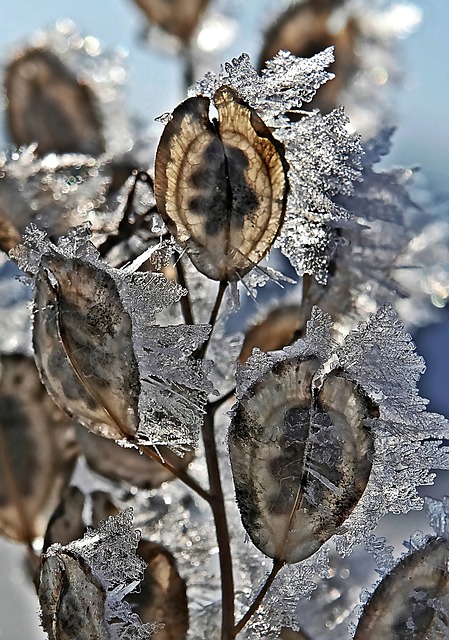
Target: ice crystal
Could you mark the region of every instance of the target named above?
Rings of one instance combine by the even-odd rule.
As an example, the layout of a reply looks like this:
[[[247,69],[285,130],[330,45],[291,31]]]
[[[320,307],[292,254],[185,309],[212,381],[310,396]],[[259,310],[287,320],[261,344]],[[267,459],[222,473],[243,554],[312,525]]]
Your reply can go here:
[[[275,246],[279,246],[294,267],[298,275],[313,274],[319,283],[326,283],[328,266],[339,242],[335,229],[340,221],[346,220],[352,216],[343,206],[337,204],[334,199],[337,194],[348,195],[352,192],[354,182],[360,179],[360,156],[362,152],[358,137],[349,133],[347,119],[342,109],[337,109],[324,117],[317,112],[302,113],[302,118],[297,122],[291,122],[284,114],[299,109],[303,101],[309,101],[321,84],[332,76],[323,70],[333,61],[332,49],[328,49],[308,59],[301,59],[282,51],[271,61],[267,63],[267,69],[259,76],[245,53],[226,65],[218,77],[210,73],[192,89],[190,94],[212,96],[219,87],[229,85],[254,108],[284,146],[286,159],[289,165],[288,175],[289,189],[285,219]]]
[[[82,540],[73,541],[64,547],[58,544],[53,545],[47,550],[46,557],[56,556],[68,552],[74,554],[74,558],[79,557],[88,565],[95,579],[99,580],[106,593],[104,613],[111,638],[117,640],[143,640],[149,638],[158,629],[158,625],[142,624],[137,615],[132,613],[130,605],[123,599],[129,592],[134,590],[142,579],[145,563],[135,554],[141,534],[132,529],[132,510],[130,508],[101,522],[98,529],[88,529]],[[76,598],[76,587],[81,587],[72,583],[70,587],[75,589],[72,597]],[[75,629],[66,629],[73,633]]]
[[[135,382],[140,388],[138,403],[139,425],[136,437],[142,442],[153,444],[167,444],[177,449],[195,445],[202,418],[202,411],[208,395],[214,390],[208,379],[211,363],[196,361],[190,355],[207,337],[210,328],[204,325],[190,326],[158,327],[154,322],[156,314],[179,300],[185,292],[178,284],[168,281],[159,273],[126,271],[111,268],[99,260],[98,253],[89,240],[89,228],[86,226],[73,230],[69,236],[61,239],[57,245],[51,243],[43,232],[31,227],[27,230],[22,244],[11,252],[21,268],[37,279],[45,270],[40,262],[47,256],[55,257],[64,270],[76,269],[71,276],[74,280],[86,277],[88,271],[98,275],[97,280],[112,278],[117,292],[98,290],[95,302],[97,306],[105,295],[118,296],[104,301],[105,306],[116,306],[123,318],[129,317],[132,328],[132,351],[139,367],[140,382]],[[93,366],[96,356],[104,363],[105,353],[94,354],[99,345],[90,344],[91,354],[87,367]],[[79,298],[80,324],[83,320],[83,301]],[[112,326],[104,326],[105,335],[112,330]],[[107,375],[114,375],[112,363]],[[39,321],[35,316],[35,328]],[[46,310],[37,309],[38,314]],[[88,309],[92,301],[87,301]]]

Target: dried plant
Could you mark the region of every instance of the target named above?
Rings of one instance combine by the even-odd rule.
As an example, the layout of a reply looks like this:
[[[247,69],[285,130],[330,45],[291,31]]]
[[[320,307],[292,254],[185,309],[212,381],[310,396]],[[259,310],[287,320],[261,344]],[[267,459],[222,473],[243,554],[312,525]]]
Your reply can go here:
[[[425,499],[434,537],[412,535],[408,552],[396,562],[387,541],[374,533],[381,517],[424,508],[417,487],[433,484],[436,470],[449,468],[449,421],[428,411],[416,387],[424,367],[396,307],[399,299],[416,292],[401,289],[396,278],[423,226],[402,172],[379,172],[374,167],[389,148],[390,131],[380,131],[368,142],[352,131],[342,106],[323,114],[305,107],[334,75],[327,70],[334,60],[332,46],[305,58],[279,49],[283,36],[294,37],[303,13],[319,12],[316,41],[332,45],[329,3],[308,1],[291,7],[267,33],[261,73],[245,53],[194,83],[184,101],[160,119],[164,126],[154,158],[154,173],[142,164],[138,130],[131,150],[123,146],[124,132],[131,131],[111,69],[117,58],[90,55],[63,23],[34,46],[19,52],[5,69],[10,135],[20,149],[0,157],[0,243],[33,291],[31,341],[23,329],[27,303],[10,282],[10,315],[19,314],[15,338],[1,342],[0,397],[0,531],[26,545],[40,601],[42,626],[51,640],[154,638],[158,640],[325,638],[325,615],[320,633],[312,623],[314,605],[325,609],[332,588],[350,610],[358,604],[352,590],[332,586],[348,555],[371,557],[382,579],[349,629],[344,615],[333,628],[332,638],[442,638],[448,636],[448,504]],[[180,40],[181,51],[191,50],[207,1],[193,3],[188,17],[179,13],[186,3],[138,2],[150,21]],[[353,60],[353,38],[363,38],[360,13],[355,21],[349,1],[337,5],[347,12],[345,50]],[[279,291],[268,304],[256,300],[260,288],[272,281]],[[350,92],[353,63],[337,87]],[[240,294],[249,293],[252,312],[240,306]],[[302,602],[312,596],[309,614]]]

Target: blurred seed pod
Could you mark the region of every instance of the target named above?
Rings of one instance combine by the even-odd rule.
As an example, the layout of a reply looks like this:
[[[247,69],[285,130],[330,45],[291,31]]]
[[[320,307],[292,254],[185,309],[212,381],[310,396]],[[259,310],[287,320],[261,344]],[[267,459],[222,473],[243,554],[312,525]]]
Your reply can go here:
[[[95,435],[83,428],[78,428],[77,433],[77,438],[82,452],[85,457],[90,468],[97,473],[115,482],[124,482],[142,489],[150,489],[157,488],[164,482],[174,479],[174,476],[157,462],[139,453],[136,449],[124,448],[118,445],[112,440],[108,440]],[[157,449],[161,456],[176,467],[187,468],[192,459],[192,453],[187,453],[182,459],[166,447],[162,446]]]
[[[402,640],[411,639],[442,640],[448,637],[449,617],[449,572],[449,552],[447,539],[431,538],[426,545],[403,558],[380,583],[367,603],[358,624],[354,640]]]
[[[38,142],[37,151],[40,156],[50,153],[77,153],[97,156],[105,152],[105,144],[95,96],[89,87],[59,59],[57,55],[47,49],[30,48],[23,51],[6,66],[4,80],[7,102],[6,116],[10,134],[15,145],[20,146]]]
[[[105,271],[101,271],[87,262],[76,258],[68,259],[55,255],[44,255],[36,279],[35,313],[33,329],[33,345],[40,374],[48,391],[66,413],[76,416],[78,421],[94,432],[108,438],[123,439],[136,434],[139,420],[137,408],[140,390],[139,371],[132,344],[132,329],[130,316],[125,312],[113,278]]]
[[[189,621],[185,581],[180,576],[177,570],[175,560],[168,550],[159,544],[144,540],[140,540],[137,552],[147,564],[143,579],[138,593],[133,593],[128,599],[134,611],[136,611],[143,622],[158,622],[165,626],[151,638],[155,640],[182,640],[186,638],[189,625]]]
[[[239,363],[244,364],[250,356],[255,347],[265,352],[281,349],[285,346],[289,345],[297,337],[298,331],[302,329],[304,324],[301,318],[301,309],[300,305],[290,305],[276,308],[269,312],[265,319],[251,327],[246,333],[239,357]]]
[[[248,105],[229,87],[223,86],[216,91],[213,100],[218,112],[218,120],[209,121],[210,99],[203,97],[189,98],[176,108],[162,135],[156,155],[155,172],[155,193],[157,205],[170,231],[181,245],[186,246],[188,254],[198,270],[209,278],[220,281],[235,280],[249,271],[266,255],[277,235],[284,218],[287,190],[286,166],[282,146],[274,138],[255,110]]]
[[[237,501],[244,526],[256,546],[267,555],[279,561],[294,563],[308,557],[336,532],[358,503],[367,485],[371,470],[371,458],[374,448],[372,437],[364,425],[364,420],[370,416],[369,404],[356,385],[338,372],[333,372],[327,376],[319,389],[312,390],[312,379],[319,366],[318,360],[293,357],[277,363],[245,393],[234,409],[229,432],[229,450]]]
[[[44,536],[49,518],[59,501],[62,493],[70,478],[78,454],[74,436],[74,425],[56,406],[41,383],[34,363],[31,358],[16,355],[10,356],[2,355],[0,369],[0,530],[5,536],[21,542],[31,542],[35,538]]]
[[[289,51],[298,57],[309,58],[330,46],[334,46],[335,62],[329,69],[335,74],[335,78],[320,89],[311,106],[319,108],[325,114],[340,105],[340,94],[353,78],[358,67],[357,57],[355,51],[355,43],[358,33],[357,23],[342,10],[347,0],[306,0],[294,3],[285,10],[269,28],[266,33],[258,65],[260,71],[265,67],[265,63],[270,60],[281,50]]]
[[[154,24],[171,35],[178,37],[181,41],[186,41],[190,40],[198,25],[202,15],[210,0],[133,0],[143,12],[150,23]]]

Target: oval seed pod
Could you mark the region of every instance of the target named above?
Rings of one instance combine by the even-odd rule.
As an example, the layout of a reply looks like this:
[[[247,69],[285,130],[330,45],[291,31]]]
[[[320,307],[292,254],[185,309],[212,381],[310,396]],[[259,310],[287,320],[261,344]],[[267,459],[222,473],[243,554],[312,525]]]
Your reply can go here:
[[[62,493],[70,478],[78,453],[74,435],[74,425],[56,406],[41,383],[35,364],[31,358],[17,355],[10,356],[2,355],[0,367],[0,532],[10,538],[20,542],[32,542],[35,538],[44,536],[48,521],[60,499]]]
[[[129,601],[143,622],[156,622],[164,624],[163,628],[152,637],[155,640],[182,640],[186,638],[189,625],[188,609],[185,583],[177,571],[175,560],[168,550],[158,543],[140,540],[137,553],[147,564],[139,591],[130,595]]]
[[[101,155],[105,150],[101,123],[98,116],[95,97],[90,88],[86,85],[53,53],[45,49],[29,48],[11,61],[6,68],[4,81],[7,100],[7,110],[6,115],[10,134],[15,146],[27,145],[34,142],[38,143],[37,151],[41,156],[52,152],[60,154],[67,153],[78,153],[90,155]]]
[[[241,100],[230,87],[220,87],[213,97],[218,113],[218,120],[209,121],[209,99],[204,97],[189,98],[176,108],[162,135],[156,155],[155,172],[155,193],[157,205],[170,231],[179,243],[186,246],[188,254],[198,270],[209,278],[220,281],[235,280],[249,271],[266,255],[277,235],[284,218],[287,189],[286,166],[281,145],[276,140],[254,110]]]
[[[209,0],[135,0],[135,2],[142,10],[150,23],[155,24],[163,30],[172,35],[184,41],[188,41],[192,36],[199,23],[202,13],[208,4]]]
[[[245,363],[251,355],[254,348],[258,348],[264,352],[278,350],[292,343],[299,330],[304,327],[301,318],[301,309],[300,305],[287,305],[289,306],[279,307],[272,310],[263,321],[252,326],[246,333],[239,358],[241,364]]]
[[[449,636],[449,608],[448,604],[449,588],[449,552],[447,540],[433,538],[422,548],[403,558],[381,582],[373,593],[364,610],[358,624],[354,640],[427,640],[443,640]]]
[[[297,2],[287,8],[266,32],[263,46],[259,60],[259,71],[264,68],[266,62],[270,60],[281,50],[289,51],[298,57],[306,58],[311,57],[330,46],[334,47],[335,61],[329,69],[335,74],[335,78],[322,87],[313,101],[313,107],[317,107],[325,114],[340,105],[339,93],[352,79],[358,67],[357,58],[354,50],[357,33],[357,25],[353,19],[342,20],[341,5],[345,4],[345,0],[308,0],[304,2]]]
[[[356,506],[367,484],[371,469],[370,457],[373,451],[373,440],[363,424],[369,413],[369,406],[355,384],[335,371],[326,377],[316,397],[312,397],[312,379],[319,366],[318,360],[294,357],[278,363],[251,387],[235,407],[229,431],[229,448],[237,500],[244,526],[256,546],[267,555],[277,560],[293,563],[307,558],[335,533]]]
[[[140,389],[139,371],[132,344],[131,319],[122,304],[113,278],[105,271],[97,269],[91,264],[78,258],[69,259],[51,255],[44,255],[36,279],[35,311],[33,331],[33,343],[36,359],[42,380],[55,401],[68,415],[76,415],[77,420],[93,432],[112,439],[122,439],[135,435],[139,421],[137,409]]]

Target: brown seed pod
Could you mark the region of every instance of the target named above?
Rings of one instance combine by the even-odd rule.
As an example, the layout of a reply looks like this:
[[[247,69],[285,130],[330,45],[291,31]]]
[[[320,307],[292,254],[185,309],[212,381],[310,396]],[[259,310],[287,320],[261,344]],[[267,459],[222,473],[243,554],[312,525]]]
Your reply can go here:
[[[7,120],[10,134],[16,146],[27,145],[37,141],[39,156],[52,152],[60,154],[67,153],[75,153],[99,155],[106,151],[94,93],[53,53],[45,49],[29,48],[11,61],[6,68],[4,81],[7,100]]]
[[[42,625],[51,640],[110,640],[111,636],[105,621],[105,610],[106,594],[105,590],[84,559],[78,554],[73,551],[59,547],[52,547],[42,558],[42,563],[39,590],[39,598],[42,614]]]
[[[136,434],[139,419],[137,410],[140,387],[138,367],[132,345],[131,319],[122,304],[113,278],[105,271],[97,269],[91,264],[80,259],[68,259],[52,255],[44,255],[36,280],[35,310],[33,340],[36,361],[42,378],[48,391],[63,410],[70,415],[76,415],[78,421],[94,432],[108,438],[122,439]]]
[[[158,622],[164,624],[164,628],[153,636],[154,640],[182,640],[186,637],[189,624],[185,581],[179,576],[173,556],[161,545],[153,542],[140,540],[137,552],[145,561],[147,565],[139,593],[133,593],[129,598],[130,603],[143,622]]]
[[[95,435],[83,428],[78,428],[77,437],[82,452],[92,470],[101,475],[116,482],[124,482],[143,489],[150,489],[157,488],[164,482],[174,479],[174,476],[157,462],[141,454],[135,449],[124,448],[118,445],[112,440],[108,440]],[[158,450],[160,455],[166,460],[178,467],[185,469],[192,460],[192,455],[188,452],[182,459],[165,446],[159,446]]]
[[[222,281],[235,280],[245,274],[265,256],[277,235],[283,220],[286,203],[287,184],[286,167],[282,149],[255,111],[240,99],[230,87],[222,87],[214,94],[214,103],[218,112],[218,120],[209,121],[210,100],[204,97],[189,98],[176,108],[162,135],[157,152],[155,167],[155,194],[158,207],[169,229],[179,243],[186,246],[190,258],[200,272],[212,279]]]
[[[298,305],[289,305],[283,307],[275,308],[268,314],[264,320],[256,324],[249,329],[246,334],[239,357],[239,362],[242,364],[246,362],[250,356],[255,347],[265,352],[277,350],[291,344],[297,332],[301,329],[303,324],[301,320],[301,307]]]
[[[252,386],[236,406],[229,430],[229,448],[237,500],[244,526],[256,546],[267,555],[277,560],[293,563],[308,557],[336,532],[358,503],[367,484],[371,469],[372,439],[363,422],[369,415],[369,406],[355,384],[336,371],[326,377],[318,393],[313,398],[311,388],[313,376],[319,367],[318,360],[293,357],[276,364]]]
[[[346,0],[307,0],[303,2],[295,3],[287,8],[266,32],[258,66],[260,71],[264,68],[266,61],[270,60],[281,50],[289,51],[297,56],[306,58],[311,57],[330,46],[334,46],[336,62],[329,68],[335,75],[334,79],[321,88],[313,102],[313,106],[319,108],[324,113],[328,113],[340,104],[339,93],[351,81],[358,67],[356,54],[354,50],[357,33],[357,26],[354,20],[341,21],[341,17],[337,13]]]
[[[190,40],[199,23],[202,14],[210,0],[134,0],[144,13],[149,22],[155,24],[168,33],[184,41]]]
[[[449,587],[449,556],[448,541],[434,537],[425,546],[402,559],[377,587],[366,606],[357,626],[355,640],[441,640],[449,636],[449,609],[448,605]]]
[[[74,436],[74,424],[57,408],[40,381],[34,362],[25,356],[8,356],[2,355],[0,369],[0,531],[8,537],[21,542],[30,542],[37,537],[43,537],[51,514],[58,503],[64,488],[69,480],[78,454]]]
[[[83,511],[85,500],[84,494],[75,486],[69,486],[65,490],[60,502],[51,517],[47,529],[44,540],[43,551],[45,552],[52,544],[57,543],[62,545],[66,545],[75,540],[83,537],[86,528],[83,519]]]

